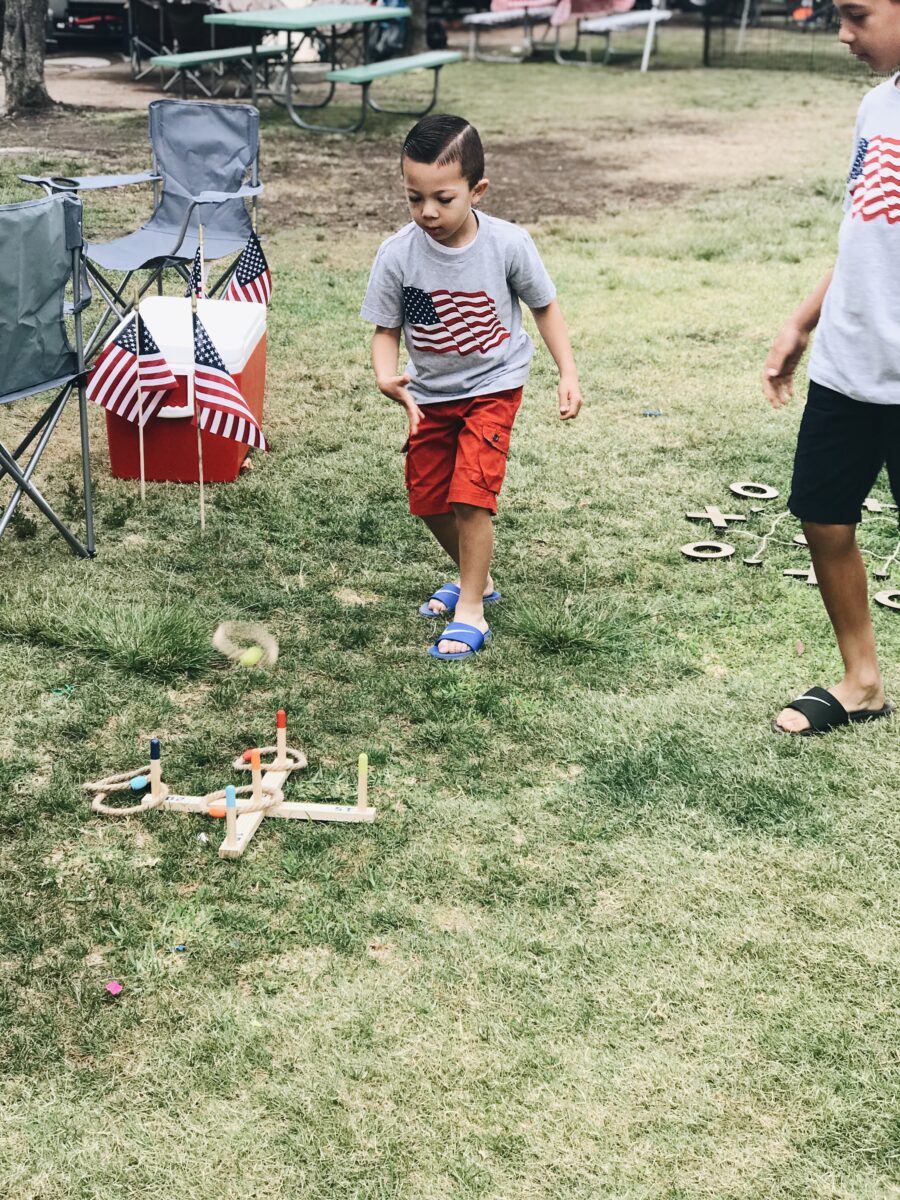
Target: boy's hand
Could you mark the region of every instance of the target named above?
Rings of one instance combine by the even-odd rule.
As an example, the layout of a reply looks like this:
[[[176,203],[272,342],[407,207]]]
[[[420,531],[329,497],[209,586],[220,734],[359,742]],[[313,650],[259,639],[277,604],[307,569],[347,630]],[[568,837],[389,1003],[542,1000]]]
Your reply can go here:
[[[401,376],[392,376],[376,381],[381,393],[406,409],[409,425],[409,436],[413,437],[417,431],[420,420],[422,420],[424,415],[419,407],[415,402],[405,385],[409,383],[411,377],[408,373]]]
[[[765,361],[762,377],[764,395],[775,410],[788,403],[793,394],[793,375],[809,341],[809,333],[792,322],[787,322],[779,332]]]
[[[558,388],[559,408],[560,420],[564,421],[574,419],[578,415],[583,403],[583,399],[577,378],[571,377],[561,377]]]

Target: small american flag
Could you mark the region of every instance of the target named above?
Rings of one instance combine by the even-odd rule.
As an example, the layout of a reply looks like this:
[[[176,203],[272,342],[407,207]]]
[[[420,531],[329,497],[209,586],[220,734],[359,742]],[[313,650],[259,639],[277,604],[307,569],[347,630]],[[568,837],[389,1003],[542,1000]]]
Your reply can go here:
[[[199,245],[191,267],[188,284],[184,293],[185,297],[195,296],[199,299],[203,298],[205,294],[202,265],[203,267]]]
[[[177,386],[177,381],[144,322],[135,314],[104,349],[96,361],[87,378],[86,393],[89,400],[130,421],[140,418],[139,424],[143,427],[159,408],[169,391]]]
[[[272,281],[271,274],[256,232],[252,231],[249,239],[237,262],[236,267],[223,298],[227,300],[256,302],[268,304],[272,291]]]
[[[477,351],[485,353],[495,348],[511,336],[498,319],[495,302],[483,291],[473,293],[438,290],[431,293],[412,287],[403,287],[405,320],[411,325],[410,338],[413,348],[424,351],[439,353],[457,353],[464,356]]]
[[[852,194],[851,209],[853,217],[860,216],[865,222],[883,216],[889,224],[900,222],[900,140],[877,135],[869,139],[860,139],[850,174],[849,182]]]
[[[247,404],[198,316],[193,313],[194,357],[194,397],[200,428],[210,433],[264,450],[269,448],[257,420]]]

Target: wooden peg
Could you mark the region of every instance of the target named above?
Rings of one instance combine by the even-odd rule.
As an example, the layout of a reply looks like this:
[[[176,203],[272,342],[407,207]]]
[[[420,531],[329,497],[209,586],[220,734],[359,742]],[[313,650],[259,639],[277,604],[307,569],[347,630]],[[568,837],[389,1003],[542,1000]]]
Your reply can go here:
[[[278,709],[276,716],[276,759],[279,764],[284,764],[287,760],[286,721],[286,713],[284,709]]]
[[[260,753],[259,749],[255,749],[250,752],[252,791],[253,802],[258,803],[262,797],[262,777]]]
[[[237,849],[237,806],[236,789],[232,784],[225,787],[225,805],[226,835],[225,844],[227,849],[232,851]]]
[[[154,800],[158,799],[160,794],[161,774],[160,741],[156,737],[150,740],[150,779],[151,795]]]
[[[368,808],[368,757],[366,753],[360,753],[358,762],[357,808],[364,810]]]

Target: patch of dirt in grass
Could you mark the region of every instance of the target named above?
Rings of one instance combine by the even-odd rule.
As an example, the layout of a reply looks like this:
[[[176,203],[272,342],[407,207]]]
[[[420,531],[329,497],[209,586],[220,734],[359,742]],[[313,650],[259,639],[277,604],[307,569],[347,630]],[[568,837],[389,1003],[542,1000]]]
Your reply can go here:
[[[687,182],[644,180],[624,166],[618,148],[628,136],[642,143],[648,134],[620,128],[610,140],[616,145],[616,153],[591,153],[591,149],[557,140],[492,141],[486,171],[492,183],[484,208],[513,221],[529,225],[550,216],[578,217],[589,220],[606,211],[632,205],[671,205],[689,188]],[[267,203],[278,211],[283,226],[326,223],[330,228],[376,231],[399,227],[408,219],[400,186],[398,154],[396,141],[320,142],[287,142],[282,138],[266,153]],[[334,197],[348,196],[347,204],[334,205]],[[663,129],[654,129],[652,137],[662,137]]]
[[[670,157],[673,137],[686,148],[709,140],[707,127],[701,122],[662,118],[649,127],[608,120],[596,129],[594,141],[575,144],[559,139],[491,140],[486,169],[491,182],[485,209],[525,225],[556,216],[592,219],[605,212],[634,205],[669,206],[698,182],[684,177],[656,177],[644,167],[647,160]],[[400,185],[397,137],[382,139],[317,138],[263,126],[262,176],[266,184],[262,213],[276,214],[281,230],[303,225],[380,232],[399,227],[408,219]],[[43,159],[83,159],[83,171],[115,172],[148,165],[147,135],[142,113],[125,120],[104,119],[96,110],[62,106],[46,114],[0,125],[9,145],[44,146]],[[102,125],[102,164],[98,161],[97,142]]]

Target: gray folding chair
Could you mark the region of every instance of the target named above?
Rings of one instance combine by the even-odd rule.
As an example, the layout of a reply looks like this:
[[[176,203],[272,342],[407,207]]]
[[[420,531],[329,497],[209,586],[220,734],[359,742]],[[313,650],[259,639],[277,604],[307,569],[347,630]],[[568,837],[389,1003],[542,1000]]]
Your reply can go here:
[[[88,356],[101,339],[110,320],[117,322],[132,308],[134,290],[130,283],[136,271],[150,271],[137,293],[141,296],[155,284],[161,294],[163,270],[174,268],[186,282],[198,246],[199,224],[204,224],[204,257],[212,261],[243,250],[253,227],[244,199],[251,198],[253,210],[263,187],[259,182],[259,112],[254,106],[197,101],[157,100],[149,104],[149,131],[153,169],[140,175],[71,177],[19,177],[43,188],[47,193],[88,190],[151,182],[154,189],[154,210],[148,221],[137,231],[107,243],[84,244],[89,273],[107,306],[85,349]],[[212,296],[229,280],[233,263],[207,291]],[[124,272],[124,278],[117,284],[108,277],[107,271]]]
[[[0,518],[0,537],[5,532],[21,500],[26,496],[59,531],[76,554],[91,558],[94,548],[84,355],[81,313],[92,298],[85,286],[82,253],[82,203],[75,196],[64,194],[28,202],[0,206],[0,435],[3,427],[2,415],[16,402],[50,391],[56,393],[14,449],[0,439],[0,481],[12,480],[14,491]],[[78,394],[86,534],[84,542],[80,541],[53,510],[33,480],[33,473],[50,441],[73,391]],[[65,316],[74,318],[74,347],[70,339]],[[66,293],[71,281],[72,300],[67,302]]]

